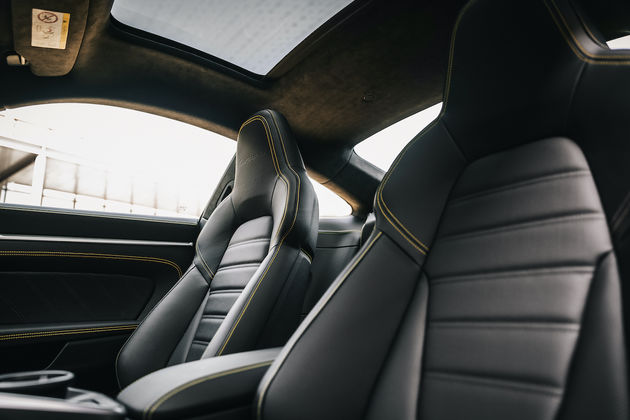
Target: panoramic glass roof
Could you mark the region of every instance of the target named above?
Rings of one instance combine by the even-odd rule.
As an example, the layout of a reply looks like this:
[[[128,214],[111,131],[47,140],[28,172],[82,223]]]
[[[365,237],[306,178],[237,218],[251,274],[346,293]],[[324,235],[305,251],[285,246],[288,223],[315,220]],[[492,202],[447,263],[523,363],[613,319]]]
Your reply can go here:
[[[224,60],[251,72],[261,75],[265,75],[294,48],[316,29],[352,2],[352,0],[242,0],[236,1],[214,0],[191,0],[183,1],[161,0],[115,0],[111,13],[114,18],[124,24],[171,40],[183,44]]]

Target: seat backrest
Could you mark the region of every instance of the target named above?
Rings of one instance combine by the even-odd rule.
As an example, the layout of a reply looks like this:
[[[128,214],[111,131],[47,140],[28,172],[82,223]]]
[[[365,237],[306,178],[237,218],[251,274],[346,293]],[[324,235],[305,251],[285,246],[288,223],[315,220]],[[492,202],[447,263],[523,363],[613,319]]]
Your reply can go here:
[[[121,350],[116,362],[117,376],[121,387],[151,372],[169,365],[216,355],[282,345],[299,323],[318,227],[318,203],[298,149],[284,118],[276,112],[267,110],[256,114],[243,124],[238,134],[234,186],[232,193],[215,209],[198,236],[193,264],[175,285],[145,318]]]
[[[356,253],[359,249],[362,231],[360,221],[352,216],[345,218],[321,219],[316,248],[311,268],[311,279],[307,290],[303,307],[303,317],[309,312],[334,280]]]
[[[627,143],[630,85],[630,55],[610,51],[592,39],[569,2],[550,0],[528,1],[474,0],[463,9],[454,28],[442,115],[406,147],[384,178],[375,200],[376,226],[371,237],[311,311],[262,380],[255,404],[259,419],[421,419],[425,420],[486,419],[596,419],[619,420],[628,418],[627,373],[618,269],[607,222],[607,213],[623,199],[622,189],[610,184],[628,177],[630,154]]]

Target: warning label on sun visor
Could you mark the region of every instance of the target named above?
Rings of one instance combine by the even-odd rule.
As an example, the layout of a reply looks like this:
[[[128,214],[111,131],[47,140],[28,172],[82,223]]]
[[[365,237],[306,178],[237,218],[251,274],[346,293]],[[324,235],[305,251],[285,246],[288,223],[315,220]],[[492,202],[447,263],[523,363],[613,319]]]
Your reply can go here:
[[[67,40],[70,15],[69,13],[58,12],[38,9],[32,9],[32,35],[31,46],[37,47],[59,49],[65,49]]]

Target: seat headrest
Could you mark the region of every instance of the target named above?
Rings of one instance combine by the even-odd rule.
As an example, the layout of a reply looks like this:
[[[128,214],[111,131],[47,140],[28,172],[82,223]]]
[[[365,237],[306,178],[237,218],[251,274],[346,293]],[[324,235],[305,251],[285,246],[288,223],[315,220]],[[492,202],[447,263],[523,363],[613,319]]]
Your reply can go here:
[[[417,213],[411,213],[412,207],[405,204],[409,191],[400,186],[401,179],[415,179],[428,184],[427,190],[443,191],[440,182],[451,182],[448,176],[456,176],[457,172],[448,169],[460,167],[479,158],[524,144],[552,137],[567,137],[576,142],[585,154],[598,187],[606,213],[611,216],[623,201],[629,187],[618,180],[630,179],[628,131],[627,117],[630,111],[630,50],[609,50],[569,0],[535,0],[529,1],[471,0],[461,11],[454,26],[441,115],[406,146],[385,176],[376,196],[375,208],[381,222],[389,223],[404,236],[420,237],[429,242],[434,231],[422,231]],[[424,212],[432,215],[439,211],[443,197],[423,197]],[[422,165],[436,165],[438,161],[442,176],[434,171],[431,179],[421,177]],[[414,243],[422,254],[424,243]]]
[[[240,218],[247,219],[269,214],[272,206],[272,198],[277,183],[280,178],[284,178],[291,182],[295,177],[291,171],[306,172],[301,156],[285,119],[280,113],[270,110],[264,110],[255,114],[241,126],[237,139],[237,145],[235,165],[235,179],[232,197],[236,212]]]
[[[471,159],[541,138],[566,134],[573,102],[584,84],[585,69],[594,66],[614,66],[630,64],[627,51],[612,51],[592,37],[592,33],[568,0],[502,1],[472,0],[462,9],[453,31],[450,60],[444,96],[443,121],[466,157]]]

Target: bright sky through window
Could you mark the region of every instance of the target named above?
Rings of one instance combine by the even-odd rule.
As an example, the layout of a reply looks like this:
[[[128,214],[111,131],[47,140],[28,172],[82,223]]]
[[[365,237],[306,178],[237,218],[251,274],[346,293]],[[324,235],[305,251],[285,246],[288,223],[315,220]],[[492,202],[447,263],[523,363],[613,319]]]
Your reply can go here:
[[[126,25],[188,46],[226,61],[256,74],[265,75],[293,49],[319,27],[352,2],[351,0],[243,0],[235,1],[213,0],[188,0],[184,2],[168,0],[115,0],[111,13],[115,19]]]
[[[30,155],[46,156],[45,160],[32,161],[0,184],[0,203],[36,205],[74,209],[175,217],[199,217],[235,151],[237,142],[212,132],[174,120],[146,113],[118,107],[90,104],[65,103],[30,106],[0,111],[0,172]],[[319,201],[321,216],[340,216],[350,214],[351,208],[344,200],[328,189],[313,181]],[[37,192],[37,167],[42,170],[39,188]]]
[[[607,41],[607,44],[609,48],[614,50],[617,49],[630,49],[630,35],[628,35],[619,38]]]
[[[407,143],[412,139],[437,117],[442,107],[442,103],[437,104],[417,113],[395,123],[378,132],[356,145],[354,149],[357,154],[374,165],[385,171],[389,169],[390,166]]]

